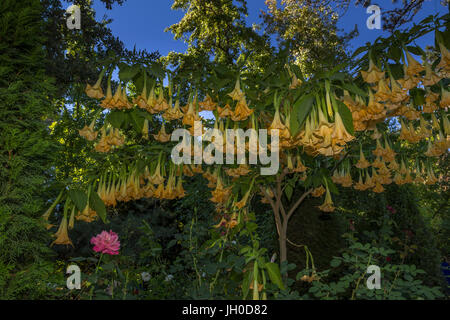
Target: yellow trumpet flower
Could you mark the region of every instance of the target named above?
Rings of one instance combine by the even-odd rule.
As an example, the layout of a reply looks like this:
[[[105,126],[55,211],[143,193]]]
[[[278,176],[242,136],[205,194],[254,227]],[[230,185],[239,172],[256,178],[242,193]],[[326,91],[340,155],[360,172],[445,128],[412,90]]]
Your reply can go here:
[[[380,70],[374,63],[372,59],[370,59],[369,64],[369,69],[366,71],[361,71],[361,75],[362,75],[364,81],[368,83],[375,83],[379,81],[384,78],[385,74],[385,72]]]
[[[437,74],[431,69],[431,65],[427,62],[425,62],[425,67],[426,73],[422,80],[422,84],[425,86],[432,86],[437,83],[443,78]]]
[[[94,130],[95,120],[97,119],[94,119],[90,124],[89,126],[85,126],[83,129],[79,130],[79,135],[85,138],[89,141],[92,141],[96,139],[98,134],[99,133]]]
[[[204,100],[205,101],[199,102],[200,110],[201,111],[212,111],[216,109],[217,103],[214,102],[211,97],[207,94]]]
[[[439,45],[441,56],[441,60],[439,64],[437,65],[437,69],[440,70],[441,75],[444,77],[448,77],[448,73],[450,72],[450,51],[441,43],[439,43]]]
[[[154,139],[160,142],[164,143],[170,141],[171,135],[172,134],[167,134],[165,128],[165,123],[163,123],[161,128],[157,135],[153,135]]]
[[[443,87],[441,87],[441,96],[440,107],[444,109],[449,107],[450,105],[450,92],[446,90],[445,91]]]
[[[164,183],[164,177],[162,177],[161,173],[161,169],[160,162],[158,162],[157,166],[154,173],[149,179],[150,182],[156,185],[159,185]]]
[[[226,118],[228,116],[233,116],[233,112],[230,107],[229,104],[227,104],[222,108],[223,107],[218,107],[218,113],[220,118]]]
[[[413,58],[411,54],[407,51],[406,50],[406,54],[408,65],[406,70],[406,74],[412,77],[417,75],[424,70],[424,68],[418,61]]]
[[[333,202],[331,196],[328,186],[327,186],[326,190],[326,194],[325,199],[323,204],[317,207],[322,211],[327,212],[333,212],[335,209],[334,205],[333,207]]]
[[[254,111],[254,109],[249,109],[246,102],[245,97],[243,97],[237,104],[235,110],[231,116],[232,121],[242,121],[247,119]]]
[[[344,125],[341,117],[339,113],[337,111],[335,114],[335,125],[334,130],[331,136],[335,142],[340,144],[342,145],[355,139],[355,137],[348,133]]]
[[[86,86],[85,91],[88,96],[95,99],[100,99],[104,97],[104,95],[103,91],[101,87],[101,82],[105,73],[106,69],[104,69],[100,74],[100,75],[96,83],[92,86],[88,84]]]
[[[107,92],[105,99],[104,98],[100,104],[101,106],[102,107],[106,109],[111,109],[115,107],[114,104],[114,100],[112,94],[111,83],[110,79],[108,79],[108,83]]]
[[[73,244],[69,237],[68,232],[68,225],[67,218],[68,217],[64,216],[59,227],[59,228],[55,234],[57,238],[52,242],[51,247],[55,244],[64,245],[71,245],[73,248]]]
[[[358,161],[355,165],[357,168],[362,169],[368,168],[370,165],[370,164],[366,159],[362,150],[362,147],[360,147],[360,157]]]
[[[314,189],[311,194],[314,197],[319,197],[323,195],[326,191],[326,190],[322,185],[319,187]]]
[[[238,77],[237,79],[233,91],[228,94],[232,99],[236,101],[240,101],[244,96],[244,94],[242,90],[240,88],[240,82]]]

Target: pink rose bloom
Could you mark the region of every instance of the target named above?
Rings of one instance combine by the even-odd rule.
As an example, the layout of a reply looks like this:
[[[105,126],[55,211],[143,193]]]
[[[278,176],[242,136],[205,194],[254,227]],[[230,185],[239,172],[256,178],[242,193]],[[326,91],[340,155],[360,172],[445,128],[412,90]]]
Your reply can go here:
[[[90,241],[94,246],[93,250],[96,252],[100,252],[105,254],[114,255],[118,255],[119,253],[120,246],[120,242],[118,239],[118,235],[110,230],[109,232],[105,231],[103,231],[95,237],[92,237]]]

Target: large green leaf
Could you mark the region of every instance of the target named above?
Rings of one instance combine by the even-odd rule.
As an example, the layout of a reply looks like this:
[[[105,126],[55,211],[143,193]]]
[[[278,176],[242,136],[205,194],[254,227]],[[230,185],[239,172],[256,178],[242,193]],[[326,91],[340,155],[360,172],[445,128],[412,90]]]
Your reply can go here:
[[[106,214],[106,208],[104,203],[98,195],[96,191],[92,190],[90,195],[89,198],[89,205],[92,210],[96,211],[97,215],[101,218],[104,223],[107,223]]]
[[[132,120],[132,124],[135,129],[137,132],[141,132],[143,129],[145,118],[145,116],[137,109],[134,110],[134,111],[130,113],[131,118]]]
[[[397,62],[399,62],[401,58],[402,54],[402,50],[400,46],[396,45],[392,45],[388,50],[388,55],[389,57]]]
[[[410,94],[413,99],[414,106],[422,106],[424,103],[425,105],[425,90],[424,90],[420,88],[414,88],[410,90]]]
[[[368,93],[361,89],[357,86],[353,84],[346,83],[342,83],[342,85],[337,87],[341,87],[346,90],[354,94],[356,94],[362,97],[367,97]]]
[[[339,194],[339,193],[338,189],[329,176],[325,177],[327,181],[328,186],[331,193],[338,194]]]
[[[248,295],[251,282],[253,281],[253,270],[249,270],[251,271],[246,272],[242,283],[243,299],[245,300]]]
[[[165,72],[162,65],[160,63],[154,62],[156,63],[152,63],[152,64],[150,67],[150,73],[157,78],[163,79],[165,75]]]
[[[271,281],[275,284],[282,290],[286,289],[285,288],[282,279],[280,271],[278,264],[271,262],[269,262],[265,264],[265,267],[268,272],[269,277]]]
[[[408,51],[416,55],[421,56],[425,54],[425,53],[420,47],[416,46],[408,46],[406,47]]]
[[[348,132],[352,135],[354,134],[354,128],[352,114],[350,110],[348,108],[342,101],[338,100],[336,100],[338,104],[338,111],[343,121],[345,127]]]
[[[125,112],[120,111],[116,110],[112,110],[106,117],[106,121],[110,123],[113,127],[117,128],[121,128],[122,124],[126,124],[128,116]]]
[[[140,70],[139,66],[135,65],[136,66],[130,66],[124,63],[120,63],[119,66],[119,77],[121,81],[126,82],[127,82],[133,79],[133,78]]]
[[[296,123],[296,132],[291,132],[293,136],[294,135],[298,132],[298,130],[303,124],[310,112],[315,99],[314,95],[310,94],[301,97],[294,103],[291,118],[296,118],[298,122],[298,126]],[[290,130],[294,131],[292,128]],[[292,126],[292,121],[291,124]]]
[[[395,64],[389,64],[389,67],[395,79],[399,79],[403,77],[403,65],[399,63]]]
[[[75,190],[69,190],[68,194],[70,198],[75,205],[76,207],[79,211],[83,211],[85,209],[87,202],[87,196],[83,191],[74,189]]]

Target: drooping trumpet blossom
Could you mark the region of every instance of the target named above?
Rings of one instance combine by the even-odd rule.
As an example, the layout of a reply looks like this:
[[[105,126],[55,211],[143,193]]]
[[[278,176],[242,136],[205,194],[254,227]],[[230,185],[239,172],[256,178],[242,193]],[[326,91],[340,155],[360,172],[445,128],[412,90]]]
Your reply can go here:
[[[317,207],[322,211],[327,212],[333,212],[335,209],[328,186],[327,184],[326,189],[326,194],[325,199],[323,204]]]
[[[244,94],[240,87],[240,81],[238,77],[237,79],[233,91],[228,94],[232,99],[236,101],[240,101],[243,97],[244,99]]]
[[[222,183],[222,179],[219,175],[217,181],[216,189],[212,191],[212,196],[214,196],[210,199],[212,202],[219,203],[225,203],[228,199],[231,193],[231,187],[225,188]]]
[[[97,138],[98,132],[94,130],[95,123],[96,119],[92,120],[92,121],[89,126],[85,126],[83,129],[79,130],[79,135],[83,137],[89,141],[93,141]]]
[[[100,106],[106,109],[112,109],[115,107],[114,103],[114,99],[112,94],[111,81],[111,76],[108,77],[107,92],[106,97],[104,98],[100,104]]]
[[[88,84],[86,86],[85,91],[88,96],[95,99],[100,99],[104,97],[104,95],[103,91],[101,87],[101,82],[105,73],[106,69],[104,69],[100,74],[100,75],[96,83],[92,86]]]
[[[64,215],[61,222],[59,227],[56,233],[55,232],[56,239],[52,242],[51,247],[55,244],[64,245],[71,245],[73,248],[73,244],[69,237],[68,232],[68,224],[67,217],[68,216]]]
[[[432,70],[431,65],[427,62],[425,60],[425,71],[426,71],[425,75],[422,79],[422,84],[425,86],[432,86],[439,82],[443,77],[440,76]]]
[[[405,73],[411,77],[416,76],[425,69],[424,68],[418,61],[414,59],[410,53],[406,50],[406,54],[408,65]]]
[[[167,101],[164,96],[164,87],[161,86],[158,97],[155,104],[152,109],[158,113],[161,112],[163,112],[169,108],[169,103],[168,105]]]
[[[443,77],[448,78],[450,75],[450,52],[445,46],[443,43],[439,43],[440,52],[441,56],[441,59],[439,63],[436,67],[439,72],[439,75]]]
[[[147,84],[146,75],[144,72],[144,86],[142,91],[140,95],[133,99],[133,103],[135,104],[142,109],[147,110],[149,109],[149,105],[147,103],[148,98],[147,97]]]
[[[448,108],[450,105],[450,91],[444,90],[443,86],[442,88],[441,86],[441,96],[440,107],[444,109]]]
[[[154,139],[160,142],[164,143],[170,141],[171,137],[171,134],[167,134],[165,128],[165,123],[163,123],[161,128],[157,135],[153,135]]]
[[[239,100],[233,113],[230,118],[234,121],[242,121],[247,119],[254,111],[254,109],[249,109],[247,105],[245,97],[244,97],[240,100]]]
[[[358,161],[355,165],[357,168],[362,169],[368,168],[370,165],[370,164],[366,159],[362,150],[362,146],[360,146],[360,157]]]
[[[200,111],[213,111],[217,107],[217,103],[215,103],[208,93],[203,101],[198,103],[200,107]]]
[[[314,189],[311,194],[314,197],[319,197],[323,195],[326,191],[326,190],[321,184],[321,186]]]
[[[369,68],[366,72],[361,70],[361,74],[363,78],[364,81],[368,83],[376,83],[385,77],[385,72],[380,70],[375,64],[371,58],[369,61]]]
[[[223,108],[219,106],[217,110],[220,118],[225,118],[229,116],[233,116],[234,113],[233,112],[229,104],[226,104]]]

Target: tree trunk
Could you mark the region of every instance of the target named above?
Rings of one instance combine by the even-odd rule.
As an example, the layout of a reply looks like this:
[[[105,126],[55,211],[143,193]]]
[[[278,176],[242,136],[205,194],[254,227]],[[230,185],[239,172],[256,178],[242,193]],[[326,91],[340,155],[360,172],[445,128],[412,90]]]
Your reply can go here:
[[[280,251],[280,268],[283,263],[287,261],[287,222],[289,221],[283,221],[282,225],[280,229],[279,241]],[[283,275],[283,277],[286,281],[288,277],[288,272],[286,269],[286,271]]]

